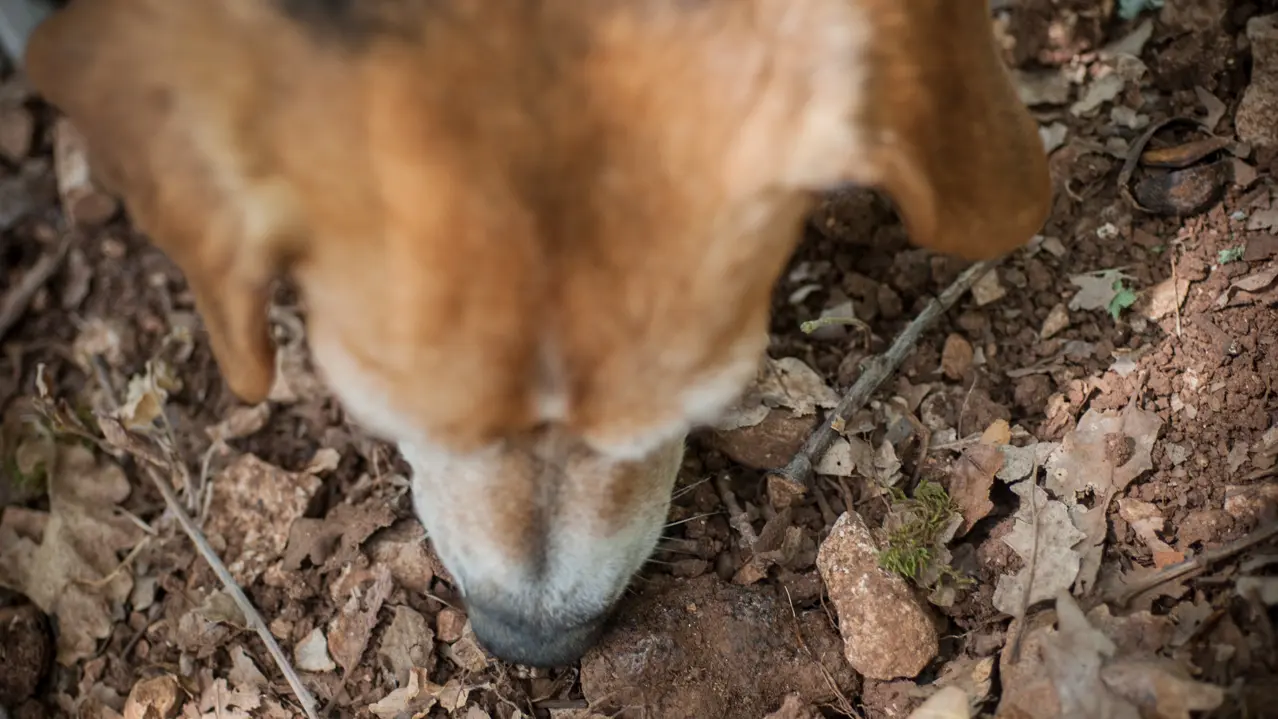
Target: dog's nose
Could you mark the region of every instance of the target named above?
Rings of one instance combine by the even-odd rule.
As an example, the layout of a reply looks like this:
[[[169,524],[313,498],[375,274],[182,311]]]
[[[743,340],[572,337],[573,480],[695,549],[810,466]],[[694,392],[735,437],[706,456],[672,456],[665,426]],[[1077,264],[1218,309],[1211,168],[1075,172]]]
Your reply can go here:
[[[602,632],[607,612],[582,620],[556,621],[537,616],[526,616],[482,603],[468,602],[469,615],[475,636],[484,647],[503,661],[542,668],[559,667],[573,663],[595,644]]]

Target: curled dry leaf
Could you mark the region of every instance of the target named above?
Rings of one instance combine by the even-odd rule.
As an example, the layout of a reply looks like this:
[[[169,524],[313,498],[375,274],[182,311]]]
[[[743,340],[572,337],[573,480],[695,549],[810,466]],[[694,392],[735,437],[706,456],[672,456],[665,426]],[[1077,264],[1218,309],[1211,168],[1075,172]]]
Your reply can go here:
[[[1212,154],[1220,151],[1228,147],[1232,141],[1227,138],[1212,136],[1169,147],[1147,150],[1142,153],[1140,158],[1141,164],[1148,166],[1179,169],[1188,167]]]
[[[951,498],[956,502],[962,515],[962,523],[958,529],[957,536],[963,536],[980,520],[987,516],[994,507],[989,495],[994,483],[995,476],[1003,466],[1004,457],[997,447],[987,444],[977,444],[967,449],[954,463],[948,478],[948,491]]]
[[[1233,181],[1233,162],[1227,158],[1207,164],[1140,177],[1132,189],[1133,195],[1143,209],[1158,214],[1182,217],[1195,215],[1206,210],[1220,200]]]
[[[425,670],[414,668],[409,673],[407,684],[392,691],[380,700],[368,706],[368,710],[381,719],[400,719],[400,717],[424,717],[430,709],[437,704],[439,694],[442,688],[430,681],[428,674]]]
[[[179,686],[175,678],[169,675],[138,681],[131,689],[123,710],[123,719],[172,719],[182,707],[182,699]]]
[[[134,376],[129,380],[126,398],[115,415],[126,429],[134,431],[144,431],[151,428],[155,420],[159,418],[171,393],[179,391],[182,387],[181,381],[174,369],[166,362],[158,359],[148,362],[144,373]]]

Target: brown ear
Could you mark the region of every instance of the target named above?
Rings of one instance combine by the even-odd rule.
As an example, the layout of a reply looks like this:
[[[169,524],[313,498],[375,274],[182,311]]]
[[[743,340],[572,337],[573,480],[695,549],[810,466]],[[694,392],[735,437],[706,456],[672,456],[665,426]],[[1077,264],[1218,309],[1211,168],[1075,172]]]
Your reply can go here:
[[[892,197],[914,243],[974,260],[995,257],[1024,244],[1042,228],[1051,207],[1051,185],[1044,150],[1036,124],[1020,101],[996,49],[986,0],[858,0],[868,20],[870,51],[865,64],[867,78],[860,126],[871,150],[857,180],[880,187]]]
[[[240,46],[213,18],[206,17],[214,3],[161,0],[77,0],[38,27],[26,50],[26,71],[34,88],[64,113],[86,138],[95,170],[125,202],[134,221],[184,272],[210,337],[212,349],[231,390],[248,403],[266,398],[274,378],[274,354],[267,317],[270,283],[281,268],[283,211],[278,192],[271,192],[244,174],[249,144],[235,118],[251,111],[251,73],[241,73],[232,51],[221,58],[215,48]],[[196,25],[205,35],[192,34]]]

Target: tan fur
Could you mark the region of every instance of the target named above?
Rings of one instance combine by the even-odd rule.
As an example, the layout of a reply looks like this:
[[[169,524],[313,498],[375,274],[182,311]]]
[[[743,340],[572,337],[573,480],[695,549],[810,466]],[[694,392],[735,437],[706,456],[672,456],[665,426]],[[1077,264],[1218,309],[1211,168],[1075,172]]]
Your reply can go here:
[[[771,288],[794,246],[815,192],[852,181],[884,187],[898,203],[915,242],[970,258],[992,257],[1026,242],[1046,217],[1050,184],[1035,125],[1018,102],[994,51],[984,0],[721,0],[484,2],[480,0],[365,0],[346,21],[298,21],[267,0],[77,0],[41,27],[28,46],[28,72],[33,85],[85,132],[98,170],[124,198],[135,222],[185,271],[228,385],[247,402],[261,401],[272,385],[273,363],[265,312],[270,281],[291,274],[305,293],[316,356],[340,397],[374,430],[434,458],[496,452],[491,469],[511,478],[474,502],[492,502],[500,522],[468,530],[493,534],[493,552],[513,561],[549,530],[536,524],[573,517],[573,501],[621,525],[639,507],[669,498],[671,443],[724,404],[751,376],[764,343]],[[547,514],[529,477],[571,491]],[[463,551],[431,527],[446,562]],[[514,471],[509,464],[536,461],[557,471]],[[415,487],[420,494],[448,480],[437,477]],[[560,449],[547,461],[546,432]]]

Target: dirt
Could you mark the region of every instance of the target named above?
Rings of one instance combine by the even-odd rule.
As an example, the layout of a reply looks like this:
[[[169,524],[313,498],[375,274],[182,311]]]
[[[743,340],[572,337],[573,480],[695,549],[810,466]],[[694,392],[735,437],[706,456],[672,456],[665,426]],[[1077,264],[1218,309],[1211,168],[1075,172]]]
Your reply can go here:
[[[25,424],[39,382],[78,410],[102,406],[104,378],[118,395],[152,358],[171,355],[175,328],[195,329],[190,352],[173,361],[182,383],[164,399],[177,454],[194,481],[217,479],[202,521],[216,549],[236,570],[289,657],[318,635],[323,653],[306,656],[305,684],[339,716],[375,716],[369,708],[412,678],[429,716],[494,717],[538,716],[764,717],[789,701],[798,716],[812,704],[822,716],[904,717],[940,682],[959,683],[989,715],[1001,704],[1047,712],[1037,695],[1010,692],[1008,682],[1051,694],[1036,628],[1052,626],[1041,605],[1017,620],[994,607],[1000,580],[1026,567],[1010,546],[1026,496],[1003,482],[963,482],[989,488],[988,501],[965,502],[964,532],[948,543],[949,565],[968,580],[932,610],[943,627],[938,655],[917,678],[862,682],[843,658],[836,617],[816,565],[817,549],[842,511],[855,510],[875,529],[895,517],[893,499],[868,476],[823,477],[784,516],[797,541],[742,587],[749,559],[712,478],[722,478],[759,533],[777,516],[760,468],[784,462],[815,422],[776,410],[748,436],[694,435],[664,541],[620,610],[614,630],[580,667],[552,672],[502,665],[475,646],[452,582],[423,544],[408,503],[404,468],[392,449],[361,436],[316,382],[295,347],[301,320],[283,293],[275,333],[283,345],[291,390],[257,426],[215,444],[208,433],[239,409],[217,373],[180,272],[119,217],[102,227],[75,229],[71,252],[0,344],[0,497],[19,537],[39,541],[43,518],[61,511],[22,468],[40,443]],[[1245,537],[1278,516],[1275,464],[1278,418],[1278,293],[1261,275],[1278,264],[1275,148],[1235,143],[1234,117],[1253,73],[1246,21],[1278,10],[1278,2],[1185,0],[1126,23],[1111,19],[1103,2],[1084,0],[1019,0],[995,15],[1007,59],[1021,72],[1063,72],[1076,79],[1069,102],[1034,106],[1039,123],[1068,130],[1050,161],[1058,199],[1040,237],[997,268],[998,299],[965,298],[931,329],[867,411],[866,447],[892,446],[902,476],[960,489],[951,479],[968,454],[944,444],[1008,424],[1020,446],[1066,440],[1089,411],[1121,411],[1134,403],[1160,422],[1149,465],[1104,508],[1096,590],[1078,598],[1093,620],[1108,586]],[[251,706],[252,716],[296,716],[292,695],[261,640],[226,608],[219,582],[175,525],[136,462],[121,461],[133,489],[112,511],[146,526],[148,539],[135,554],[115,553],[131,583],[92,650],[67,662],[37,661],[68,622],[27,620],[0,630],[43,636],[31,658],[0,652],[0,697],[14,717],[114,716],[140,681],[170,675],[203,711]],[[870,192],[848,192],[829,199],[810,221],[806,238],[776,290],[770,356],[801,359],[839,393],[851,387],[865,358],[882,351],[925,303],[956,278],[964,264],[910,247],[888,201]],[[1173,635],[1143,648],[1205,682],[1229,689],[1209,717],[1277,717],[1278,658],[1272,606],[1240,590],[1239,577],[1272,574],[1273,542],[1229,557],[1114,611],[1174,626]],[[0,243],[0,300],[69,233],[47,188],[50,113],[10,78],[0,93],[0,164],[24,210]],[[1120,188],[1124,160],[1149,124],[1212,113],[1208,97],[1223,104],[1212,133],[1231,144],[1182,168],[1215,194],[1205,210],[1179,215],[1143,213]],[[1139,54],[1147,67],[1143,89],[1129,86],[1090,115],[1069,110],[1108,65],[1097,50],[1132,33],[1148,17],[1155,25]],[[1134,303],[1079,308],[1079,274],[1119,269]],[[847,304],[871,332],[849,326],[808,336],[798,325]],[[1165,150],[1205,136],[1201,128],[1173,125],[1156,132],[1148,147]],[[33,616],[30,598],[0,588],[0,616]],[[1130,180],[1178,188],[1168,170],[1139,165]],[[248,535],[223,513],[230,506],[254,517]],[[908,418],[933,432],[926,456]],[[13,137],[26,121],[38,140],[27,147]],[[279,480],[290,488],[259,496],[252,487]],[[240,704],[211,698],[232,686]],[[912,417],[887,412],[898,396]],[[1100,497],[1082,496],[1077,511],[1095,507]],[[1013,648],[1032,662],[1008,664]]]

